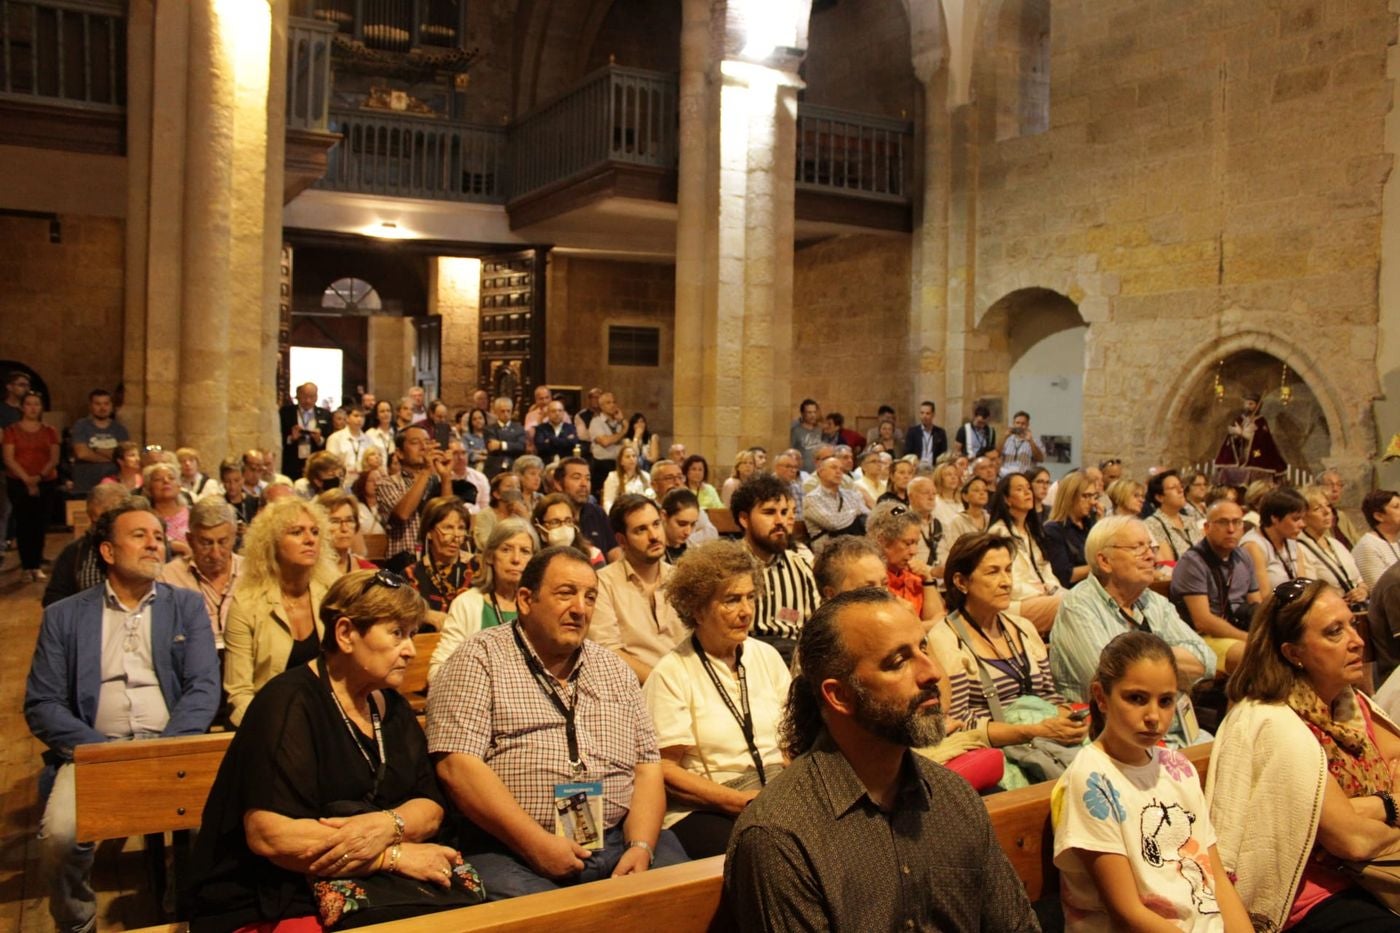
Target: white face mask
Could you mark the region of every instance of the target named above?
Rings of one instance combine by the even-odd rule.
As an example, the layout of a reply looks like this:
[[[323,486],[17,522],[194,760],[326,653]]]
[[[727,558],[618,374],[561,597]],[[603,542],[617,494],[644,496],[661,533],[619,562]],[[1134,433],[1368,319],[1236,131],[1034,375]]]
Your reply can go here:
[[[567,525],[554,528],[547,531],[546,536],[547,546],[567,546],[572,545],[575,537],[575,527],[571,525]]]

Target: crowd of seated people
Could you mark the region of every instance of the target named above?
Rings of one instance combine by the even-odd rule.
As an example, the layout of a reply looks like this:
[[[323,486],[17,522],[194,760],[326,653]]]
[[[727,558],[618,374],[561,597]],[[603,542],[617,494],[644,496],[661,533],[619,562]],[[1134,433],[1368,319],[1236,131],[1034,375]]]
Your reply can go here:
[[[970,460],[933,426],[931,404],[899,445],[897,424],[872,435],[858,470],[845,433],[806,435],[810,410],[793,427],[809,448],[741,450],[721,496],[710,483],[709,461],[681,449],[643,469],[642,449],[660,444],[645,428],[617,440],[620,407],[607,395],[586,443],[538,456],[533,443],[576,423],[538,393],[527,432],[506,398],[480,417],[431,418],[436,405],[414,397],[326,419],[305,386],[284,416],[284,460],[255,449],[220,464],[218,481],[202,474],[198,452],[135,448],[139,473],[124,468],[122,442],[110,446],[110,474],[85,495],[93,526],[56,560],[25,709],[58,766],[78,742],[176,733],[166,723],[185,691],[199,690],[199,714],[179,722],[181,733],[218,725],[238,731],[210,796],[195,861],[194,929],[227,930],[325,911],[304,878],[334,883],[391,876],[434,883],[416,913],[539,891],[726,852],[738,818],[791,761],[781,736],[791,677],[802,668],[803,628],[823,602],[858,589],[886,590],[922,626],[947,727],[916,749],[986,792],[1069,775],[1096,735],[1090,724],[1123,682],[1122,664],[1106,673],[1100,656],[1120,635],[1147,633],[1172,674],[1159,740],[1172,749],[1213,739],[1195,720],[1191,688],[1229,674],[1231,699],[1268,711],[1226,716],[1214,739],[1242,742],[1228,772],[1247,782],[1273,752],[1248,743],[1290,706],[1344,795],[1363,799],[1384,789],[1371,756],[1400,740],[1353,690],[1352,612],[1363,612],[1372,580],[1400,559],[1400,494],[1378,489],[1362,499],[1367,532],[1344,544],[1328,486],[1255,491],[1256,520],[1247,528],[1243,490],[1210,487],[1202,476],[1155,469],[1140,483],[1112,461],[1051,479],[1022,432],[1008,460],[980,414],[958,436],[983,441]],[[1260,791],[1246,784],[1219,791],[1209,803],[1221,854],[1248,907],[1295,919],[1371,907],[1354,886],[1320,870],[1292,889],[1242,875],[1263,851],[1215,803],[1224,795],[1247,807]],[[1346,818],[1327,809],[1305,837],[1295,825],[1272,827],[1279,848],[1364,859],[1391,838],[1394,806],[1368,802]],[[212,660],[168,683],[143,600],[171,599],[204,622]],[[121,648],[155,673],[111,657],[66,686],[58,632],[80,608],[128,632]],[[92,862],[76,844],[50,856],[55,917],[90,916],[90,888],[72,883]],[[423,731],[397,693],[418,632],[438,629]],[[724,507],[737,533],[722,541],[707,512]],[[365,534],[384,534],[383,553],[367,558]],[[1250,666],[1274,673],[1256,685],[1240,684]],[[46,826],[72,803],[50,798]],[[602,471],[580,448],[613,454]],[[471,459],[488,470],[480,498]],[[109,702],[129,707],[115,727]],[[64,729],[52,725],[70,695]]]

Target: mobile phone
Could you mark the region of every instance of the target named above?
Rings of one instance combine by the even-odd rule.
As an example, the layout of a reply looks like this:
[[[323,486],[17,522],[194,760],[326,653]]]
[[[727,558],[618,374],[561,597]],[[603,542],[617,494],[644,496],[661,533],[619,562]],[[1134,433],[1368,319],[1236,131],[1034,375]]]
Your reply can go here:
[[[1086,707],[1087,708],[1077,709],[1071,711],[1068,718],[1076,722],[1081,722],[1090,716],[1090,709]]]

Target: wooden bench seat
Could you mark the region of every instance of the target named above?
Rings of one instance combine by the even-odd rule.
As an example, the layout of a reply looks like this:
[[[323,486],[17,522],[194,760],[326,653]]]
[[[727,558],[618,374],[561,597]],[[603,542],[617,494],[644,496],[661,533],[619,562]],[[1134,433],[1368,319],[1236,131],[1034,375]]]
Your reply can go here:
[[[493,931],[517,933],[615,933],[619,930],[654,928],[673,933],[701,933],[712,928],[721,897],[723,857],[714,857],[631,876],[364,928],[382,933],[455,933],[459,931]],[[1050,824],[1050,799],[1054,784],[1049,782],[983,797],[1000,844],[1033,901],[1057,891],[1059,874],[1053,865],[1053,830]],[[1204,783],[1212,746],[1207,744],[1185,750]],[[137,933],[185,933],[185,923],[150,927]],[[84,821],[79,797],[79,824]]]

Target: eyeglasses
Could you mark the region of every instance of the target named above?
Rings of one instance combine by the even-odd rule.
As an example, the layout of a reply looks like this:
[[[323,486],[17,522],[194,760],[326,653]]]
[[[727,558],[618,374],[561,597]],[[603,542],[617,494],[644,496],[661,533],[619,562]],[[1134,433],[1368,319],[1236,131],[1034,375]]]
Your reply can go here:
[[[559,528],[570,527],[574,527],[574,522],[570,519],[553,519],[539,522],[538,524],[547,531],[555,530]]]
[[[1138,555],[1155,553],[1155,549],[1151,542],[1140,542],[1132,544],[1113,544],[1108,546],[1112,548],[1126,550]]]
[[[1310,578],[1298,577],[1286,581],[1278,585],[1273,592],[1273,596],[1276,602],[1276,608],[1282,608],[1298,598],[1311,586],[1317,581]]]
[[[353,517],[333,517],[328,520],[330,525],[338,527],[354,527],[357,520]]]

